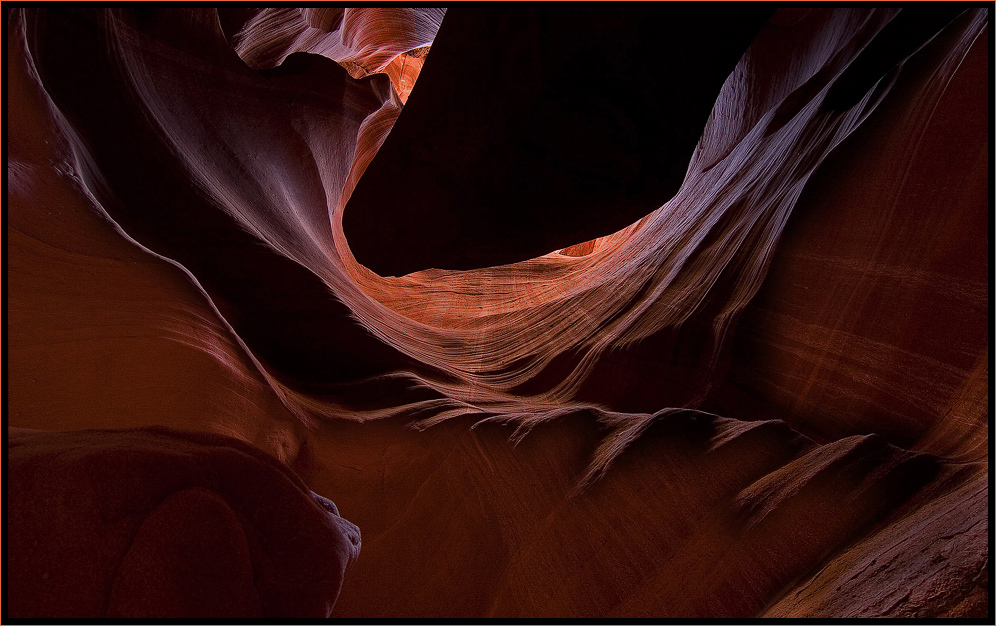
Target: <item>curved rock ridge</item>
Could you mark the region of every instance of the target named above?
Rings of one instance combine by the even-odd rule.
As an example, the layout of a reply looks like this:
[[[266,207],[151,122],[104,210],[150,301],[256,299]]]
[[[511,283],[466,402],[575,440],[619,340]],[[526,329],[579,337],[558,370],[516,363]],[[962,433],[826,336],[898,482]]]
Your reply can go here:
[[[11,481],[21,539],[46,530],[44,559],[80,549],[69,564],[87,573],[73,604],[91,615],[154,613],[343,617],[986,617],[988,609],[988,246],[981,232],[988,227],[987,15],[984,9],[779,9],[753,40],[723,86],[675,197],[619,232],[508,265],[382,277],[356,261],[342,226],[353,192],[404,109],[402,65],[434,46],[443,10],[285,9],[225,13],[209,9],[17,9],[8,22],[11,127],[8,167],[10,425],[68,432],[14,438],[9,453],[34,468]],[[275,501],[288,503],[280,523],[299,524],[321,547],[292,546],[288,561],[271,560],[241,506],[272,510]],[[44,614],[60,587],[39,576],[54,569],[20,551],[22,614]],[[191,566],[205,541],[225,553],[202,576],[227,603],[208,605],[175,573]],[[93,479],[108,463],[61,464],[55,459],[100,459],[136,461],[127,481]],[[337,524],[339,506],[364,533],[364,548],[342,581],[352,548]],[[231,452],[245,461],[225,483],[203,464]],[[78,536],[58,537],[52,525],[75,513],[85,509]],[[123,500],[129,512],[112,528],[92,511]],[[273,572],[271,588],[255,575],[264,560]],[[508,208],[519,219],[542,205]],[[124,430],[153,426],[205,431]]]
[[[413,374],[403,405],[426,425],[455,414],[538,414],[582,401],[638,412],[669,406],[696,406],[705,399],[731,323],[760,287],[776,242],[807,180],[821,161],[869,115],[887,93],[893,79],[880,80],[853,109],[822,111],[826,91],[896,12],[829,11],[799,21],[797,38],[758,38],[725,86],[684,185],[674,200],[631,227],[596,242],[592,254],[575,258],[556,254],[507,267],[461,272],[428,271],[399,279],[380,278],[354,263],[341,231],[341,215],[350,190],[398,111],[396,103],[373,83],[336,79],[350,108],[343,113],[331,92],[302,105],[307,74],[334,76],[337,69],[304,57],[261,76],[236,63],[210,11],[195,22],[183,15],[185,29],[197,28],[200,60],[160,53],[156,33],[179,29],[168,11],[144,34],[142,21],[111,11],[106,26],[89,31],[53,15],[36,30],[35,64],[56,103],[66,94],[64,123],[88,143],[76,146],[76,158],[93,164],[116,194],[102,199],[96,171],[80,173],[102,208],[132,239],[188,269],[217,305],[223,299],[232,312],[220,311],[295,413],[367,419],[383,416],[383,411],[355,411],[336,403],[360,382],[341,387],[343,355],[352,352],[348,379]],[[97,52],[107,49],[123,68],[119,80],[139,101],[115,99],[104,90],[71,90],[60,70],[47,77],[45,53],[54,54],[70,36],[94,50],[90,72],[113,61]],[[982,29],[981,17],[965,16],[956,24],[933,82],[944,83]],[[667,355],[653,376],[676,384],[627,385],[618,398],[604,376],[640,381],[629,361],[652,344],[654,353]],[[132,159],[119,158],[127,118],[131,146],[162,167],[135,172]],[[122,192],[123,186],[164,189],[159,211]],[[752,98],[771,103],[764,115],[748,107],[742,116],[727,111],[730,104]],[[165,240],[178,230],[193,241],[188,222],[213,222],[197,242]],[[236,261],[257,268],[252,287],[234,286]],[[917,106],[927,110],[943,90],[928,81]],[[756,55],[796,59],[786,68],[751,64]],[[198,182],[198,195],[174,187],[186,175]],[[674,329],[702,338],[684,349]],[[112,114],[122,130],[106,134],[101,123]],[[214,64],[211,71],[181,71],[181,64]],[[102,99],[98,114],[73,103]],[[167,92],[150,77],[175,76]],[[61,27],[71,30],[64,38],[44,39]],[[267,132],[245,120],[267,119]],[[203,248],[225,249],[224,258]],[[753,94],[759,84],[773,93]],[[217,72],[229,72],[224,88]],[[433,397],[418,400],[419,388]],[[227,158],[217,158],[219,141]],[[728,149],[730,136],[741,140]]]
[[[407,100],[432,42],[447,10],[442,8],[278,8],[259,10],[236,35],[235,50],[246,63],[256,69],[277,67],[292,53],[303,52],[317,54],[332,59],[344,67],[353,78],[362,78],[375,73],[387,73],[403,103]]]
[[[326,498],[316,499],[300,480],[283,465],[241,441],[216,435],[153,428],[120,431],[94,430],[55,433],[37,432],[8,433],[7,564],[10,577],[7,609],[16,617],[99,618],[173,617],[327,617],[336,600],[347,564],[358,556],[360,545],[360,530],[342,518]]]

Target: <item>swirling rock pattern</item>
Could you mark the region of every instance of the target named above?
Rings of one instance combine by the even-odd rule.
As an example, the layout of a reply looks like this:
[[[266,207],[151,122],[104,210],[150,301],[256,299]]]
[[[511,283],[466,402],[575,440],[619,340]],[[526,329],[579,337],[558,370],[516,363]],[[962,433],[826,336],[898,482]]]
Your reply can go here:
[[[327,57],[339,63],[355,79],[378,73],[388,74],[401,101],[406,103],[445,13],[445,9],[381,8],[308,8],[304,9],[264,9],[253,15],[238,32],[235,50],[246,63],[256,69],[276,67],[285,61],[288,56],[296,52],[307,52]]]
[[[646,128],[624,103],[564,98],[563,78],[586,73],[531,71],[502,50],[503,33],[558,32],[562,48],[537,51],[540,66],[577,43],[564,33],[593,19],[553,8],[489,18],[470,9],[432,10],[17,10],[8,24],[11,127],[8,168],[9,398],[12,426],[68,431],[60,441],[92,445],[80,429],[167,426],[239,438],[287,465],[363,530],[364,549],[345,577],[333,617],[514,617],[987,616],[988,606],[988,251],[987,18],[983,9],[792,9],[720,23],[743,40],[731,60],[716,52],[693,91],[709,110],[653,90],[629,90],[670,106],[675,119],[647,135],[671,147],[659,162],[661,177],[638,203],[626,194],[645,153],[608,140],[614,155],[590,168],[619,183],[573,215],[555,199],[579,196],[575,146],[611,128]],[[527,75],[539,106],[588,123],[559,128],[514,108],[494,128],[518,128],[535,153],[503,152],[486,122],[460,108]],[[228,537],[237,522],[211,494],[198,492],[175,506],[217,521],[204,527]],[[508,187],[507,223],[536,226],[521,242],[488,222],[489,190]],[[566,54],[560,61],[612,83],[605,70],[625,66],[608,45],[596,55]],[[151,538],[146,550],[119,562],[183,562]],[[641,37],[653,22],[607,16],[604,28]],[[475,75],[457,71],[472,43],[493,53]],[[517,156],[549,164],[541,187],[513,166]],[[417,89],[404,82],[409,57],[421,60]],[[480,232],[463,236],[476,207],[480,194]],[[245,573],[245,553],[232,548],[233,571]],[[687,38],[709,22],[688,16]],[[231,613],[250,610],[235,593]],[[163,535],[152,514],[147,536]]]

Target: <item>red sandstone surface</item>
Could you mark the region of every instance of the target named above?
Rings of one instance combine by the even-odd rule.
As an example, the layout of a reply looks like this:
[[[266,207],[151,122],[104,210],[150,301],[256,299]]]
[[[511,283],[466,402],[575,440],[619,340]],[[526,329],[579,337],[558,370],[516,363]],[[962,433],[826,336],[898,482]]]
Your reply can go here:
[[[625,48],[618,66],[589,53],[581,27],[634,34],[660,23],[700,39],[704,23],[665,5],[637,19],[545,8],[518,14],[517,40],[504,37],[516,16],[456,9],[15,9],[7,21],[7,440],[5,617],[667,618],[962,617],[991,621],[989,450],[990,29],[986,9],[784,9],[715,21],[744,40],[703,59],[701,83],[680,82],[695,98],[659,91],[656,105],[550,95],[557,76],[649,62]],[[571,53],[537,47],[534,66],[495,64],[469,78],[456,70],[473,49],[516,60],[507,45],[544,39]],[[668,146],[660,185],[645,184],[636,137]],[[572,120],[572,126],[518,124],[532,99]],[[521,160],[543,164],[544,187],[516,168],[512,144],[541,146]],[[600,136],[659,106],[671,114],[662,125]],[[591,204],[556,202],[585,195],[567,187],[610,172]],[[610,157],[589,168],[571,157],[586,140]],[[493,98],[492,127],[460,106]],[[498,208],[529,233],[487,226]],[[645,94],[635,79],[610,84],[605,93]],[[520,195],[484,197],[499,181]],[[621,230],[615,208],[625,216],[654,200]],[[695,64],[693,53],[652,62]],[[517,131],[519,144],[488,133]]]

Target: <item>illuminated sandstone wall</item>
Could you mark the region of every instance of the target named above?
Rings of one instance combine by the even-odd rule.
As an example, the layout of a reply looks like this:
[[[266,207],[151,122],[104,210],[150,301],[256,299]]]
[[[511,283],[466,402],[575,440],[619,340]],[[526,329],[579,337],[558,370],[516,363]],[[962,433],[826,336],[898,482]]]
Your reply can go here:
[[[331,499],[364,534],[359,558],[347,569],[333,617],[497,616],[498,617],[984,616],[988,601],[988,24],[984,10],[784,9],[762,20],[722,75],[668,197],[623,229],[591,232],[585,211],[613,212],[613,204],[578,211],[510,246],[513,263],[417,270],[393,277],[370,266],[402,267],[406,246],[440,247],[473,260],[475,246],[448,225],[447,206],[475,212],[467,197],[400,184],[400,201],[370,203],[404,171],[416,181],[449,171],[431,159],[413,159],[417,147],[461,162],[461,151],[431,146],[434,124],[417,104],[464,93],[465,76],[445,73],[461,57],[459,26],[486,32],[499,18],[456,10],[15,10],[8,25],[10,136],[8,137],[9,426],[44,430],[162,426],[234,436],[295,470],[310,489]],[[511,221],[567,209],[556,205],[558,187],[501,207]],[[454,134],[491,141],[472,115],[453,114]],[[501,70],[475,79],[483,98],[502,89]],[[515,170],[489,170],[487,154],[473,156],[475,177]],[[552,9],[534,24],[570,19]]]

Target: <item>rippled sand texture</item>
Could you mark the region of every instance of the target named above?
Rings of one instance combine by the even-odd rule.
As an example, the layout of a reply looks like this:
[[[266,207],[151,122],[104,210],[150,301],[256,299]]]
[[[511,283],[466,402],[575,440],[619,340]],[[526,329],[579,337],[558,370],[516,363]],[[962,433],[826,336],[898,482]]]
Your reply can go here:
[[[988,23],[984,9],[955,11],[924,32],[899,9],[780,9],[769,19],[724,83],[674,198],[622,230],[517,263],[463,270],[426,268],[397,278],[378,275],[356,260],[342,225],[352,192],[405,107],[420,69],[431,67],[443,9],[270,9],[238,14],[205,9],[31,9],[14,10],[8,25],[8,425],[45,431],[162,426],[234,436],[288,465],[363,531],[363,549],[346,574],[333,617],[986,617],[988,609],[989,233]]]

